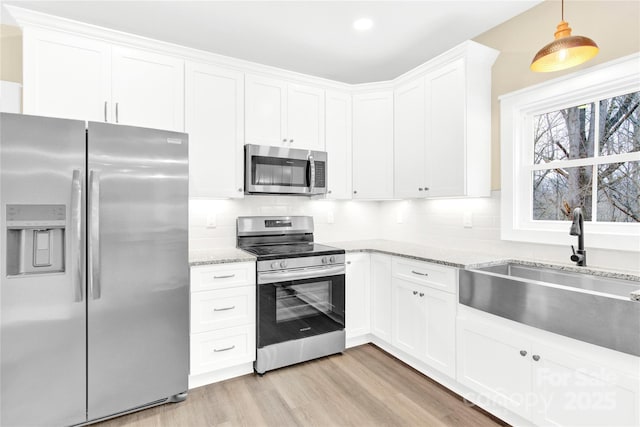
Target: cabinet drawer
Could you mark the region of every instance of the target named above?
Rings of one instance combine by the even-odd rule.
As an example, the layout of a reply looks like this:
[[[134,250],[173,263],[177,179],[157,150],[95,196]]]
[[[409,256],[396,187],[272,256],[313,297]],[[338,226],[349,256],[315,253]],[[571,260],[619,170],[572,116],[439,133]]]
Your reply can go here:
[[[191,335],[190,355],[191,363],[191,375],[217,370],[241,364],[251,362],[255,360],[255,324],[196,334]]]
[[[456,292],[456,281],[457,273],[456,268],[441,266],[425,262],[415,261],[394,257],[392,261],[392,276],[424,285],[432,288],[454,293]]]
[[[191,298],[191,333],[205,332],[228,327],[239,326],[251,323],[255,323],[255,312],[256,290],[254,285],[192,293]]]
[[[196,291],[228,288],[230,287],[251,285],[255,284],[255,262],[248,262],[244,263],[238,263],[220,264],[212,266],[202,266],[192,267],[191,272],[191,291]]]

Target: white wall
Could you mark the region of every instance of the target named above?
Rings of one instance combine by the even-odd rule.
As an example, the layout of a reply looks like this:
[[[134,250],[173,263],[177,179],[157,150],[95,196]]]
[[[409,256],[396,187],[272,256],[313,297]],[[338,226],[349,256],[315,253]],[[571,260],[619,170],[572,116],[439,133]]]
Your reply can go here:
[[[550,262],[558,264],[570,264],[571,245],[577,246],[577,237],[569,235],[569,222],[567,222],[566,245],[547,245],[505,241],[500,240],[500,191],[494,191],[490,198],[453,199],[385,202],[380,204],[383,232],[380,238],[407,241],[430,246],[455,248],[479,252],[494,253],[508,257]],[[588,253],[587,260],[589,266],[628,271],[640,275],[640,252],[618,251],[589,248],[589,228],[586,224],[585,245]],[[472,228],[464,228],[463,217],[466,211],[472,214]],[[398,216],[402,217],[402,224],[397,223]]]
[[[235,247],[235,221],[238,216],[255,215],[312,215],[315,221],[315,239],[319,242],[336,242],[352,240],[384,239],[411,242],[427,246],[444,247],[497,254],[507,257],[570,264],[571,245],[577,245],[577,237],[569,235],[569,223],[567,223],[566,245],[543,245],[504,241],[500,240],[500,192],[495,190],[490,198],[386,201],[382,202],[312,200],[302,197],[266,196],[249,196],[242,200],[190,200],[190,249],[222,248]],[[588,265],[596,267],[627,271],[640,275],[640,253],[589,248],[588,223],[584,242],[588,253]],[[462,221],[466,211],[472,214],[472,228],[465,228]],[[208,215],[215,215],[216,228],[206,228]],[[329,224],[328,217],[332,213],[335,221]]]
[[[236,217],[241,216],[266,215],[310,215],[314,217],[315,229],[315,241],[320,242],[330,242],[350,240],[361,240],[381,237],[378,222],[380,211],[380,202],[314,200],[304,197],[280,196],[249,196],[241,200],[190,200],[190,249],[196,249],[235,247],[236,241]],[[216,228],[206,228],[208,215],[216,215]],[[328,221],[331,213],[333,217],[333,224]]]

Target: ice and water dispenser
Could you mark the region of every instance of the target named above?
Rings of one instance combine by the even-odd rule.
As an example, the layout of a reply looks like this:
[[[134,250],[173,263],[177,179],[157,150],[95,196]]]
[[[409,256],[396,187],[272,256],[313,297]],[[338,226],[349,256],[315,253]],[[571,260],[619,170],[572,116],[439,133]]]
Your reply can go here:
[[[7,276],[14,276],[45,273],[65,272],[64,258],[65,248],[65,242],[66,212],[65,205],[14,205],[6,205],[7,249]]]

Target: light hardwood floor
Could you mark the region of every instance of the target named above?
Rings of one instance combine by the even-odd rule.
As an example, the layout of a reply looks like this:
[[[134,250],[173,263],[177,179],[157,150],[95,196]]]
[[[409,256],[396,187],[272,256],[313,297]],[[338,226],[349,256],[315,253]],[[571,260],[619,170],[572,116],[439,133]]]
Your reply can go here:
[[[327,357],[266,373],[263,377],[248,375],[191,390],[186,401],[178,404],[168,404],[96,424],[100,427],[133,426],[139,427],[190,426],[196,427],[205,426],[384,426],[499,426],[505,424],[466,404],[456,395],[373,345],[364,345],[347,350],[344,354]]]

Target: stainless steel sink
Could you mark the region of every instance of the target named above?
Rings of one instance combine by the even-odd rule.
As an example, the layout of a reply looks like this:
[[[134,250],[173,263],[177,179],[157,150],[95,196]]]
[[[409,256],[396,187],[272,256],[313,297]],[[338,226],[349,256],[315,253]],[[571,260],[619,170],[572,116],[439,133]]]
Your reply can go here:
[[[610,278],[558,269],[510,263],[506,263],[487,267],[460,271],[459,292],[459,303],[493,314],[538,328],[619,351],[640,356],[640,302],[631,300],[630,294],[640,289],[640,282]]]

